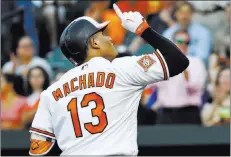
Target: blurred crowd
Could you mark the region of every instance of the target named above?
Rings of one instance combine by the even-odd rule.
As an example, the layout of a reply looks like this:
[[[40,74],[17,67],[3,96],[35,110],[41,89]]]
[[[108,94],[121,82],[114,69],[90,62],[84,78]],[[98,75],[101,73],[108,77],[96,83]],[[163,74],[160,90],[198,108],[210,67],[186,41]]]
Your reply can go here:
[[[106,1],[80,1],[76,0],[62,1],[46,1],[42,0],[32,1],[12,1],[2,1],[1,54],[1,111],[2,129],[25,129],[30,127],[34,115],[38,107],[38,103],[41,92],[46,89],[49,85],[61,78],[66,71],[73,67],[62,54],[58,46],[59,38],[64,28],[73,20],[81,16],[89,16],[100,22],[105,21],[111,21],[105,32],[111,37],[119,53],[118,57],[147,54],[156,51],[141,38],[123,28],[120,21],[112,8],[112,4],[116,2],[123,12],[128,11],[138,11],[144,16],[151,27],[156,31],[175,43],[190,60],[190,65],[184,72],[166,81],[148,85],[143,92],[138,112],[138,125],[149,125],[162,124],[166,125],[175,124],[193,124],[206,126],[223,125],[230,123],[230,6],[229,1],[127,1],[110,0]]]

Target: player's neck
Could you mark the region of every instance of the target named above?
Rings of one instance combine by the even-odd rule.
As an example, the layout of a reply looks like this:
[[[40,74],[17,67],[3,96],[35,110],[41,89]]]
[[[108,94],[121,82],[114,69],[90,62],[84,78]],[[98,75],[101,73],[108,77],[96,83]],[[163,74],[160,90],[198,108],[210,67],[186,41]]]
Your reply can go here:
[[[91,48],[88,52],[88,55],[85,61],[86,62],[87,62],[93,58],[97,57],[101,57],[110,61],[114,60],[115,59],[109,56],[105,57],[107,56],[103,56],[101,55],[102,53],[98,50],[92,50]]]
[[[98,51],[90,49],[88,52],[88,56],[86,58],[85,62],[87,62],[93,58],[98,57],[102,57],[100,52],[97,50]]]
[[[112,58],[108,58],[103,56],[98,55],[100,56],[88,57],[87,57],[84,63],[87,62],[93,58],[97,57],[101,57],[105,59],[110,61],[110,62],[114,60]]]

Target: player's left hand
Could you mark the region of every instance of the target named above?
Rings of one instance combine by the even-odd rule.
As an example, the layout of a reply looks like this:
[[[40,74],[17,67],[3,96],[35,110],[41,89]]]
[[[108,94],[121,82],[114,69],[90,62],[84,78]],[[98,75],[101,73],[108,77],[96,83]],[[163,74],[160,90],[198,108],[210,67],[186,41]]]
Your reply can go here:
[[[134,12],[130,11],[131,12],[126,12],[122,13],[118,6],[115,4],[113,4],[113,7],[116,13],[120,19],[122,23],[122,25],[126,30],[130,31],[139,35],[141,35],[141,33],[142,33],[144,29],[148,28],[149,26],[143,16],[138,12]]]

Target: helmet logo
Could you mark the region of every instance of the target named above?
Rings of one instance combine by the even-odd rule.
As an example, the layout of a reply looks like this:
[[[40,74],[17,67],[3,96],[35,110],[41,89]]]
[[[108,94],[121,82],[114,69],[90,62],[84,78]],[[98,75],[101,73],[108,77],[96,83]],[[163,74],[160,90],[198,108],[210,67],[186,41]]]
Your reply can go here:
[[[70,58],[69,59],[76,67],[78,64],[74,59]]]

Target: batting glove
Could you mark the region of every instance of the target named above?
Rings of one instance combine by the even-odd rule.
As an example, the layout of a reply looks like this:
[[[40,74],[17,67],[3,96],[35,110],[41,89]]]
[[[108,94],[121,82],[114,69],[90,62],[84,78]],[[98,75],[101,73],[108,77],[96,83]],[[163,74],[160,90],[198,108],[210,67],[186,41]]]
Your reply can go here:
[[[149,28],[149,26],[143,16],[138,12],[126,12],[122,13],[118,6],[115,4],[113,4],[113,7],[117,15],[120,19],[122,23],[122,25],[125,29],[134,33],[136,33],[136,34],[141,36],[141,35],[144,31],[145,30],[148,28]]]

